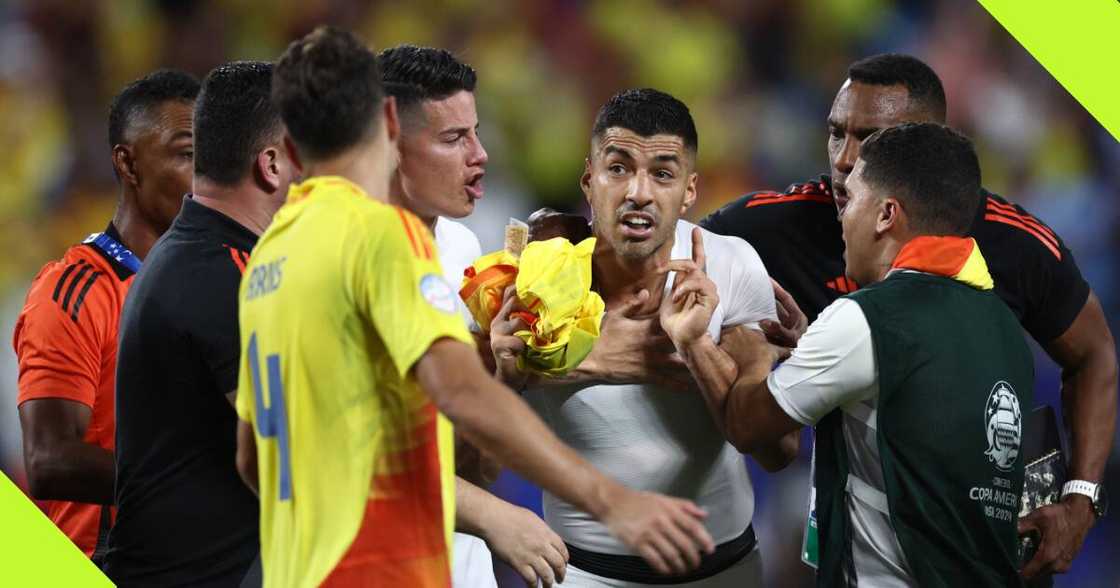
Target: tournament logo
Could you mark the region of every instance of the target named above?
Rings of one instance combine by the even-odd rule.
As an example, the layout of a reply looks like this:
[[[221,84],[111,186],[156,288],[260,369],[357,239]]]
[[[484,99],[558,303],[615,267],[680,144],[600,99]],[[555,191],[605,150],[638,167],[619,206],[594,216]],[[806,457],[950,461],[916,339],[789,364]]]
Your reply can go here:
[[[1012,387],[1006,381],[999,381],[994,386],[989,395],[984,413],[988,446],[985,454],[998,470],[1010,471],[1017,460],[1020,450],[1022,426],[1021,413],[1018,399]]]
[[[427,303],[438,310],[448,313],[455,313],[457,310],[457,306],[455,294],[443,277],[437,274],[426,274],[420,281],[419,287],[421,294]]]

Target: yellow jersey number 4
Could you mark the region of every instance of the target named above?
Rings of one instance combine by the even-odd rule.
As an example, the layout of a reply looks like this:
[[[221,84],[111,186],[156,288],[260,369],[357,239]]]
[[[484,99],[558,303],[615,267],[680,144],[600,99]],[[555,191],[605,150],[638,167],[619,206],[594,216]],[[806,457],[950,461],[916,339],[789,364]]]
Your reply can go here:
[[[281,375],[279,354],[271,354],[265,358],[268,377],[268,401],[266,406],[262,384],[260,362],[257,345],[257,335],[254,331],[250,337],[247,350],[255,401],[256,426],[258,434],[263,438],[275,438],[278,444],[279,460],[278,498],[282,501],[291,499],[292,493],[288,427]]]

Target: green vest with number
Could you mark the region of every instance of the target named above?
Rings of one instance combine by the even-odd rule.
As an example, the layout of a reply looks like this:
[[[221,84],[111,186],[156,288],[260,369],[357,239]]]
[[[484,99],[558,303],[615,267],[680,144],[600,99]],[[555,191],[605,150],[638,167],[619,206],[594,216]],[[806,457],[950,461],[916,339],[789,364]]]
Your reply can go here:
[[[1024,413],[1033,405],[1033,360],[1015,316],[995,294],[943,277],[913,272],[894,272],[886,279],[847,296],[859,304],[870,327],[878,372],[877,441],[890,521],[914,578],[923,587],[1018,586],[1017,520],[1025,467],[1019,452]],[[852,559],[852,532],[848,507],[852,487],[862,481],[850,479],[841,410],[835,410],[818,423],[815,479],[820,543],[819,586],[847,586],[857,580]]]

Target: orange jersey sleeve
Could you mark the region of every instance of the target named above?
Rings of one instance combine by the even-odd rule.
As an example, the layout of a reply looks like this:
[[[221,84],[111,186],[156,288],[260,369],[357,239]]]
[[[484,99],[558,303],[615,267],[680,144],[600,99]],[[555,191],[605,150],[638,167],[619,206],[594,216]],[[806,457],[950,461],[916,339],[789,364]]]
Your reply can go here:
[[[18,403],[41,398],[62,398],[82,403],[92,408],[103,380],[103,369],[113,368],[113,362],[105,360],[108,353],[115,355],[115,341],[106,340],[115,336],[119,305],[112,283],[117,280],[104,262],[73,247],[62,260],[45,265],[33,282],[15,327],[13,343],[19,362]]]

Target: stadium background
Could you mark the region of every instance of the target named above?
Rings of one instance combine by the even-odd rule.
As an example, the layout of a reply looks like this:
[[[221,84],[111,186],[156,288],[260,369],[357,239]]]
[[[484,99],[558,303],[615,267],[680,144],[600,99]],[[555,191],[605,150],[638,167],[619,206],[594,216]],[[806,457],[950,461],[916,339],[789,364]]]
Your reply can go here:
[[[671,92],[691,106],[700,134],[700,200],[689,217],[695,220],[741,193],[754,189],[779,188],[827,171],[825,115],[851,61],[881,51],[906,51],[922,57],[940,73],[947,88],[950,123],[976,139],[986,187],[1019,203],[1058,231],[1100,297],[1114,332],[1119,329],[1120,281],[1113,255],[1120,246],[1120,144],[1086,113],[980,6],[971,0],[905,1],[874,0],[750,1],[541,0],[366,2],[351,0],[280,0],[265,4],[242,0],[129,2],[45,0],[16,0],[0,4],[0,144],[7,145],[0,169],[0,334],[9,338],[29,281],[41,265],[90,232],[104,228],[117,195],[106,143],[107,102],[123,84],[159,66],[179,67],[201,77],[213,66],[232,59],[274,59],[288,42],[324,21],[352,28],[381,48],[404,42],[449,47],[479,71],[478,103],[484,143],[490,154],[486,195],[467,224],[476,230],[486,251],[499,247],[506,217],[523,217],[541,205],[586,213],[577,183],[595,110],[611,94],[626,87],[651,86]],[[798,561],[808,470],[806,459],[778,475],[767,476],[751,464],[757,496],[756,519],[770,586],[810,586],[811,574]],[[1115,514],[1097,524],[1071,573],[1057,578],[1056,586],[1116,586],[1120,580],[1120,562],[1114,557],[1120,529]],[[22,486],[24,479],[15,399],[16,361],[9,344],[0,349],[0,469]],[[1059,371],[1036,347],[1039,400],[1058,406]],[[495,491],[539,510],[539,492],[505,473]],[[1106,484],[1120,496],[1120,456],[1115,438]],[[507,574],[502,585],[516,585]]]

